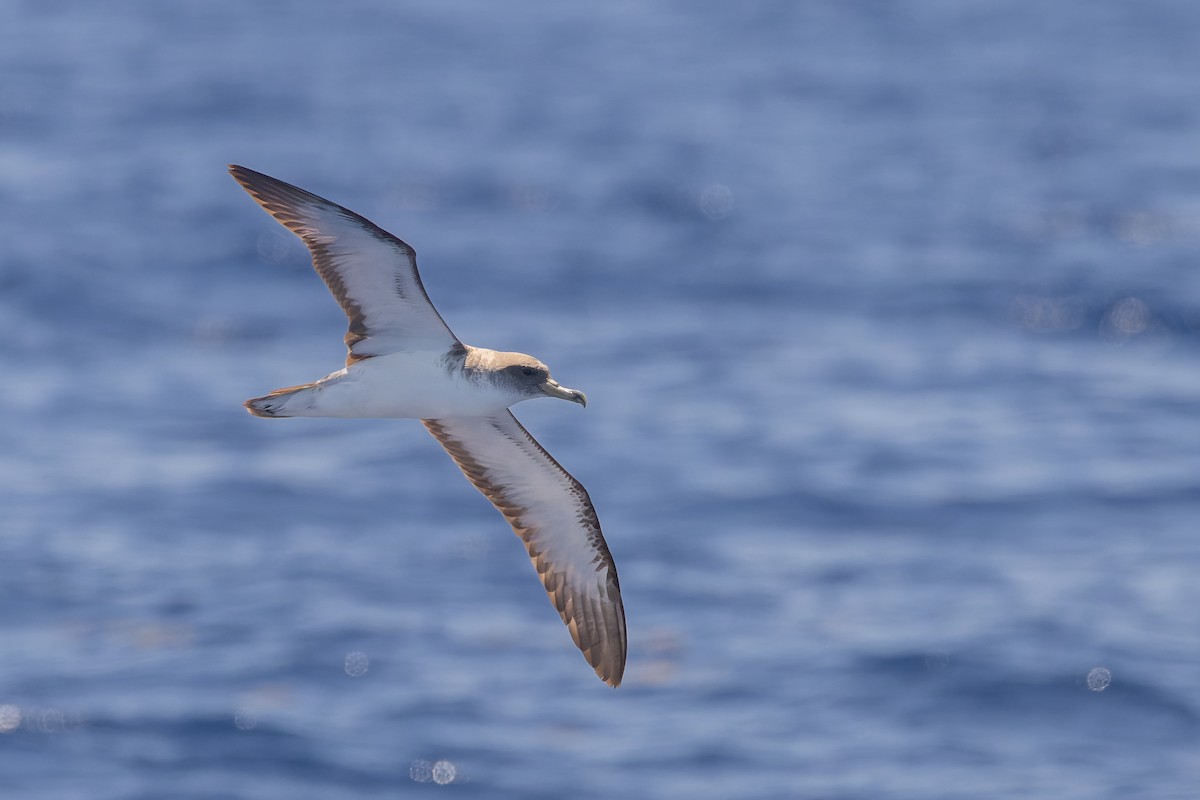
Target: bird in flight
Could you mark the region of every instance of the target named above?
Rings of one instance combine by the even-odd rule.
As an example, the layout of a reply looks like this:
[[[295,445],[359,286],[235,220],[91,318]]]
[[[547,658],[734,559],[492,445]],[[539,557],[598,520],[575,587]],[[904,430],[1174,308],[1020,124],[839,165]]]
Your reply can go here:
[[[279,389],[244,403],[258,417],[412,418],[421,420],[475,487],[495,505],[521,539],[543,585],[576,644],[599,677],[613,687],[620,685],[626,660],[626,627],[616,568],[587,491],[521,425],[508,408],[525,400],[548,396],[586,405],[586,395],[555,382],[545,364],[529,355],[466,345],[455,336],[429,300],[418,273],[412,247],[358,214],[314,194],[245,167],[232,165],[229,171],[257,203],[304,242],[311,254],[313,265],[349,319],[346,367],[310,383]]]

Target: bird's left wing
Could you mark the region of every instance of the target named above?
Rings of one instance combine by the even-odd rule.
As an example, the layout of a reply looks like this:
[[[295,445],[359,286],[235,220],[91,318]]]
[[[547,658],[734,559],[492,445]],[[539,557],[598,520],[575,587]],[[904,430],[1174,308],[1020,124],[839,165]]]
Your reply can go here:
[[[596,513],[585,488],[558,464],[507,410],[489,417],[460,417],[422,420],[426,427],[440,442],[469,479],[503,514],[523,542],[544,586],[577,645],[601,679],[613,686],[619,685],[624,671],[627,645],[625,621],[616,568],[602,534]]]

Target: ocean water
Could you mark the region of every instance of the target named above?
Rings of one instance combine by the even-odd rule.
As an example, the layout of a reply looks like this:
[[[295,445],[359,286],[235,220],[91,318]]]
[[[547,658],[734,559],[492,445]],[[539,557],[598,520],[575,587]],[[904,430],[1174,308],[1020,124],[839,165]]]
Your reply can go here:
[[[1200,11],[1196,3],[811,2],[691,3],[119,2],[100,4],[16,0],[0,5],[0,418],[0,797],[48,800],[177,800],[425,797],[1181,800],[1200,797]],[[524,403],[517,416],[591,491],[620,570],[631,639],[625,686],[605,688],[577,654],[508,527],[415,421],[255,420],[240,408],[245,397],[322,376],[342,363],[344,320],[294,241],[225,175],[226,162],[243,163],[351,206],[415,246],[428,292],[463,341],[536,354],[591,404]]]

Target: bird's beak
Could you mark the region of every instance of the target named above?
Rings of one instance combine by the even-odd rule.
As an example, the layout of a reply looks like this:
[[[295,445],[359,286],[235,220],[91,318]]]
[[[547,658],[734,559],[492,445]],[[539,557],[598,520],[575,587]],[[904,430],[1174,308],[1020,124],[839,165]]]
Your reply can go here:
[[[586,407],[587,401],[586,395],[581,391],[564,387],[559,384],[553,379],[549,379],[541,385],[542,390],[545,395],[550,397],[554,397],[578,403],[582,406]]]

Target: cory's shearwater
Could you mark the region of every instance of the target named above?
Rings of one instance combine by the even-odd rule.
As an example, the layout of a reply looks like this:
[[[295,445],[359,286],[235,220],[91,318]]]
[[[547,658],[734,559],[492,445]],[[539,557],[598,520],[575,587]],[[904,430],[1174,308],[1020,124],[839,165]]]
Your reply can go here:
[[[547,366],[532,356],[465,345],[450,330],[424,292],[412,247],[358,214],[318,196],[253,170],[234,165],[229,172],[264,209],[300,238],[310,250],[314,266],[349,319],[346,367],[310,383],[279,389],[244,403],[249,412],[259,417],[419,418],[479,491],[495,505],[522,540],[541,581],[580,651],[602,680],[615,687],[621,682],[626,658],[626,628],[616,569],[587,491],[518,423],[508,407],[525,400],[549,396],[586,405],[585,393],[556,383]]]

